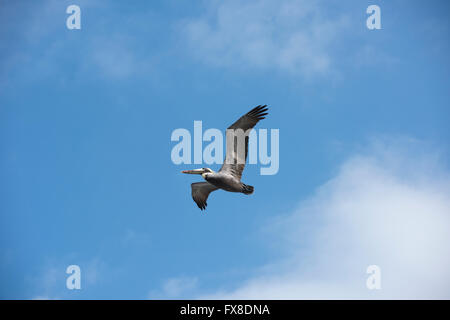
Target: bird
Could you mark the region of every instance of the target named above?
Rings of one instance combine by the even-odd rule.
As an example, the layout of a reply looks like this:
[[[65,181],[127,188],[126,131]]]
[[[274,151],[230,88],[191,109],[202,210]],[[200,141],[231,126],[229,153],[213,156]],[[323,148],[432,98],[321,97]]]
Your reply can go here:
[[[226,143],[227,148],[225,159],[222,166],[218,172],[214,172],[211,168],[203,168],[191,170],[183,170],[182,173],[189,174],[200,174],[205,181],[203,182],[196,182],[191,184],[191,191],[193,200],[202,211],[206,209],[208,196],[212,192],[221,189],[230,192],[242,193],[246,195],[251,195],[254,191],[254,187],[240,182],[247,158],[249,134],[253,127],[268,114],[268,109],[267,105],[258,105],[247,113],[242,116],[235,122],[227,128]],[[245,147],[241,147],[243,139],[245,142]]]

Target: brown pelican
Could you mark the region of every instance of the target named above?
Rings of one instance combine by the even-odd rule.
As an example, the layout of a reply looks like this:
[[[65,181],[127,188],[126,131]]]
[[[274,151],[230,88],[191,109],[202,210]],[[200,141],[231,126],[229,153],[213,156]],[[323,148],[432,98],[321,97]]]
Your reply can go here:
[[[205,209],[207,205],[207,199],[210,193],[218,189],[221,189],[226,191],[243,193],[248,195],[253,193],[254,187],[240,182],[248,151],[248,138],[251,130],[260,120],[264,119],[268,109],[266,105],[263,106],[259,105],[241,117],[227,129],[226,144],[227,150],[224,162],[220,170],[215,172],[209,168],[203,168],[191,170],[185,170],[181,173],[192,174],[199,174],[207,181],[192,183],[191,186],[193,199],[201,210]],[[245,148],[240,148],[239,139],[245,139]],[[242,153],[246,154],[242,157]]]

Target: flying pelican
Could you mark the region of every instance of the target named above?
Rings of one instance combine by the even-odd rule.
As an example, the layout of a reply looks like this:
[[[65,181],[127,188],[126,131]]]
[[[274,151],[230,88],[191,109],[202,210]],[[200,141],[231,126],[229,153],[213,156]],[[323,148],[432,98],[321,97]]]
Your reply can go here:
[[[240,181],[243,172],[248,151],[248,139],[249,133],[254,126],[267,115],[267,105],[259,105],[241,117],[227,129],[226,141],[227,149],[225,160],[220,170],[216,172],[209,168],[203,168],[191,170],[185,170],[181,173],[192,174],[199,174],[207,181],[191,183],[192,197],[198,207],[202,210],[206,209],[207,203],[207,199],[210,193],[218,189],[233,192],[243,193],[247,195],[252,194],[254,190],[254,186],[246,185]],[[239,149],[239,143],[236,143],[239,139],[240,132],[245,134],[245,156],[241,157],[244,150]]]

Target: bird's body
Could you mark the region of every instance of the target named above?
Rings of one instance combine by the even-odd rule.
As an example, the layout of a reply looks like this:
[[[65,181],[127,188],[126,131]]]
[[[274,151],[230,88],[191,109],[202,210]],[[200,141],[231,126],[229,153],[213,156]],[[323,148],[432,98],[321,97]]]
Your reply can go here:
[[[201,210],[205,209],[207,205],[206,201],[210,193],[216,190],[221,189],[230,192],[244,193],[248,195],[253,193],[254,187],[241,182],[242,173],[244,169],[248,151],[248,140],[250,131],[256,124],[259,120],[264,119],[267,109],[266,105],[256,107],[240,118],[227,129],[227,151],[224,163],[218,173],[209,168],[205,168],[181,171],[184,173],[193,174],[201,174],[205,182],[191,183],[192,195],[193,199]],[[244,142],[244,146],[240,146],[240,142]]]
[[[233,192],[242,192],[243,188],[243,183],[230,174],[221,172],[213,172],[215,173],[206,174],[204,178],[209,183],[217,187],[226,191]]]

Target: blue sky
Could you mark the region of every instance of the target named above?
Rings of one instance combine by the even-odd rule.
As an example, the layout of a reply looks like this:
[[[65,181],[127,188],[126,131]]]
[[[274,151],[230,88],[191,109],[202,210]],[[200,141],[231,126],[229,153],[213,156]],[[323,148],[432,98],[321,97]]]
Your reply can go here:
[[[0,1],[0,202],[0,298],[119,299],[223,297],[251,298],[450,297],[448,230],[450,226],[449,132],[449,4],[445,1],[259,1],[135,2],[101,1]],[[280,171],[274,176],[259,176],[259,165],[247,165],[242,181],[256,187],[252,196],[215,192],[209,199],[206,214],[202,213],[191,199],[189,184],[200,179],[179,173],[196,165],[173,165],[170,156],[174,144],[169,137],[176,128],[193,129],[194,120],[203,120],[203,128],[224,128],[258,104],[268,104],[270,114],[257,128],[280,129]],[[385,274],[382,291],[372,292],[365,288],[366,266],[378,263]],[[67,290],[65,269],[72,264],[81,266],[82,290]],[[366,7],[371,4],[380,5],[382,30],[366,29]],[[73,3],[81,7],[81,30],[66,29],[66,8]]]

